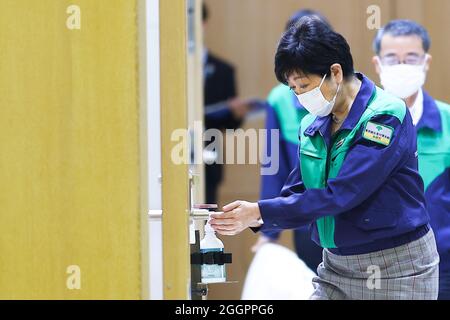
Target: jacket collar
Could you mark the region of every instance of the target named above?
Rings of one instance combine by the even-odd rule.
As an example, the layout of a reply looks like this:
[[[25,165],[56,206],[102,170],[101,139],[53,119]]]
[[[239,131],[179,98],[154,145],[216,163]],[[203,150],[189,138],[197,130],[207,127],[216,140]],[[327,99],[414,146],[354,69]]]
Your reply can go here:
[[[435,101],[428,93],[424,91],[423,93],[424,97],[423,106],[424,104],[423,114],[417,125],[416,129],[419,130],[423,128],[428,128],[435,131],[440,132],[442,131],[442,125],[440,112]]]
[[[354,128],[359,121],[374,93],[375,89],[375,84],[371,80],[361,73],[355,73],[356,76],[362,83],[361,87],[353,103],[350,111],[347,117],[341,127],[340,130],[346,129],[351,130]],[[322,117],[317,117],[315,121],[305,130],[305,136],[314,136],[318,131],[324,136],[328,130],[331,123],[331,119],[332,115]]]

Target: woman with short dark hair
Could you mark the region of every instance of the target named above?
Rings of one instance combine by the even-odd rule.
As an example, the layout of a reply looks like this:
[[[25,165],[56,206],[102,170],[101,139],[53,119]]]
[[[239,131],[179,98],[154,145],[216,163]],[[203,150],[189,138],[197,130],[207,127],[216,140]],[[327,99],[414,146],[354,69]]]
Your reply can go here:
[[[220,234],[235,235],[248,227],[263,231],[293,229],[308,225],[314,241],[323,247],[323,261],[318,269],[318,276],[313,281],[315,289],[312,299],[436,299],[438,292],[438,268],[439,258],[424,199],[423,182],[419,174],[415,130],[404,102],[376,87],[373,82],[362,74],[354,72],[352,55],[345,39],[317,18],[305,17],[283,34],[275,58],[275,72],[278,80],[290,86],[309,113],[302,121],[299,132],[299,166],[292,171],[279,197],[256,202],[236,201],[224,207],[224,213],[212,214],[211,226]]]

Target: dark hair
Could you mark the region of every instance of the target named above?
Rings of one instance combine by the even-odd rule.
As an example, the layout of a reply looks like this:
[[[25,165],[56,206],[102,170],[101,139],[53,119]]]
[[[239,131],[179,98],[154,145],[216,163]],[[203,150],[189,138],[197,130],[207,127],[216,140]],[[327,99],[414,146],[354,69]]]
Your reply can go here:
[[[289,19],[285,27],[285,31],[286,31],[291,27],[295,25],[300,19],[306,16],[315,16],[325,23],[330,29],[333,29],[331,25],[326,18],[322,14],[317,11],[309,9],[303,9],[294,13]]]
[[[422,40],[423,49],[427,52],[429,51],[431,45],[431,41],[428,33],[426,29],[421,25],[413,21],[409,20],[393,20],[387,24],[384,28],[378,30],[373,42],[373,48],[377,55],[381,52],[381,42],[384,35],[388,34],[395,37],[404,36],[411,36],[415,35],[420,37]]]
[[[328,25],[316,17],[309,17],[307,16],[300,19],[295,25],[291,27],[283,34],[278,46],[275,58],[275,73],[278,80],[287,85],[287,78],[293,71],[300,71],[306,74],[313,74],[321,76],[326,74],[330,75],[330,66],[336,63],[341,65],[343,71],[344,79],[354,75],[354,71],[353,60],[349,46],[345,38],[328,27]]]
[[[209,18],[209,10],[205,3],[202,3],[202,22],[207,22],[207,21]]]

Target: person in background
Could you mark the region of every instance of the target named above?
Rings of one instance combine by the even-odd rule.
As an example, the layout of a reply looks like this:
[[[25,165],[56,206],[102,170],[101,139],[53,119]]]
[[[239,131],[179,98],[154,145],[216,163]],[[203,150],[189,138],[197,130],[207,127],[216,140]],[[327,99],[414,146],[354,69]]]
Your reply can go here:
[[[203,63],[204,65],[204,83],[205,129],[217,129],[221,130],[226,129],[236,129],[242,124],[243,120],[252,107],[248,101],[237,97],[237,93],[234,66],[214,55],[205,47]],[[223,176],[223,165],[219,163],[214,163],[210,164],[205,164],[205,176],[206,180],[205,187],[205,198],[207,204],[216,204],[218,188]],[[209,11],[205,3],[202,6],[202,18],[204,30],[206,28],[209,17]],[[213,157],[219,158],[217,154]],[[214,159],[209,159],[212,163]],[[215,151],[220,153],[220,150]]]
[[[280,170],[274,175],[262,175],[260,199],[267,199],[274,198],[278,196],[289,174],[298,164],[298,128],[303,118],[309,112],[299,103],[295,94],[291,91],[289,87],[283,84],[279,84],[270,93],[267,99],[266,130],[279,130],[279,141],[271,141],[271,135],[267,134],[266,149],[265,155],[270,155],[272,143],[279,143],[279,158]],[[313,242],[311,239],[309,228],[306,227],[294,230],[294,245],[298,256],[311,270],[315,271],[322,260],[322,248]],[[314,16],[319,18],[332,29],[326,18],[316,11],[306,9],[298,11],[291,16],[285,27],[285,31],[294,26],[299,20],[305,16]],[[280,232],[264,232],[258,239],[256,244],[253,246],[252,251],[256,252],[264,243],[277,241],[280,236]]]
[[[432,58],[429,52],[431,42],[427,30],[417,23],[409,20],[393,20],[377,32],[373,45],[376,54],[373,58],[373,63],[385,90],[404,100],[411,114],[417,133],[419,161],[419,171],[424,181],[427,207],[431,220],[431,224],[436,236],[437,246],[440,257],[440,266],[439,299],[450,300],[450,105],[434,99],[423,88]]]

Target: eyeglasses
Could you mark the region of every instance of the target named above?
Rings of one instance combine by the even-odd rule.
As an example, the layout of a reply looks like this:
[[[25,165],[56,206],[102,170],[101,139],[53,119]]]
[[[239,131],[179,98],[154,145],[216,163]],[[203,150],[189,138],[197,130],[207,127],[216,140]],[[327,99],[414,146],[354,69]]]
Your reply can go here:
[[[389,54],[385,56],[380,58],[381,61],[383,65],[391,66],[403,63],[408,65],[419,65],[423,63],[425,59],[426,55],[426,54],[422,55],[414,54],[408,54],[404,60],[403,62],[395,55],[393,54]]]

